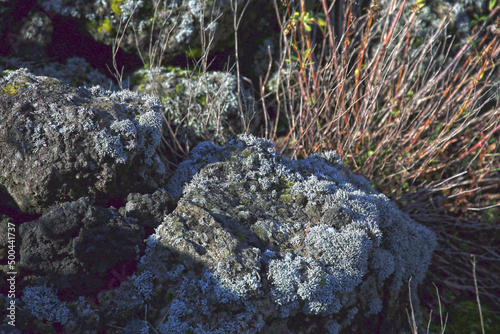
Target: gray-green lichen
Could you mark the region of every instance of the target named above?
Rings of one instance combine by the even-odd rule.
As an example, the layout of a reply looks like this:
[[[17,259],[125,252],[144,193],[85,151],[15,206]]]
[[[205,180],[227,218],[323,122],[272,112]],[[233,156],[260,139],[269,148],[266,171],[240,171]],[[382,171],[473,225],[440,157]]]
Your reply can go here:
[[[155,260],[166,248],[179,256],[177,261],[190,273],[186,278],[175,280],[183,293],[169,304],[170,312],[165,323],[164,332],[176,325],[188,330],[201,329],[199,333],[220,328],[236,333],[244,329],[256,334],[260,327],[249,330],[251,323],[261,324],[262,317],[291,333],[297,332],[289,321],[298,316],[321,315],[317,325],[320,331],[343,329],[356,330],[357,322],[361,323],[374,314],[381,314],[389,320],[397,299],[405,294],[403,288],[410,278],[414,288],[423,281],[436,241],[434,234],[405,215],[385,196],[372,189],[367,180],[348,171],[335,153],[329,152],[298,161],[288,159],[275,152],[272,143],[247,135],[238,135],[224,147],[204,142],[194,149],[191,158],[180,165],[167,189],[180,199],[176,210],[164,219],[154,235],[155,244],[140,265],[159,274],[164,265]],[[212,320],[220,313],[242,315],[230,317],[231,330]],[[301,247],[297,248],[308,226],[313,220]],[[251,311],[247,309],[249,303],[257,307]],[[250,214],[242,217],[242,207]],[[183,225],[176,225],[174,221],[182,221]]]
[[[73,200],[83,196],[100,193],[106,196],[121,196],[126,188],[135,184],[142,191],[155,188],[164,183],[167,175],[164,161],[156,152],[162,137],[162,118],[158,101],[152,96],[139,94],[126,90],[115,92],[104,90],[98,86],[77,88],[69,86],[54,78],[33,75],[25,69],[19,69],[0,79],[1,114],[0,135],[3,145],[0,162],[0,178],[5,178],[4,186],[22,209],[32,212],[42,212],[43,208],[59,201]],[[36,191],[31,188],[34,183],[37,187]]]

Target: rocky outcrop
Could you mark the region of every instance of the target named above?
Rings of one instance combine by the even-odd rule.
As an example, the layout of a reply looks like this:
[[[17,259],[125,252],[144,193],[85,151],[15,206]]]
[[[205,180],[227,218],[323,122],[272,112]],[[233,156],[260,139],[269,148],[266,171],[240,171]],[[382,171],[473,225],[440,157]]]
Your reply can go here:
[[[161,158],[156,152],[161,136],[161,112],[152,98],[127,91],[112,93],[98,88],[72,88],[53,78],[35,76],[24,70],[17,70],[0,81],[1,136],[0,183],[6,198],[10,195],[22,212],[42,214],[24,220],[2,217],[2,227],[13,223],[19,243],[18,282],[19,329],[24,330],[78,332],[101,332],[113,328],[122,333],[152,332],[165,333],[326,333],[400,330],[403,326],[398,321],[410,283],[414,305],[418,302],[415,291],[425,276],[436,242],[434,234],[405,215],[385,196],[373,190],[368,181],[350,172],[333,151],[296,161],[276,153],[272,143],[249,135],[236,135],[224,147],[208,142],[200,143],[169,179]]]
[[[169,60],[182,54],[186,54],[194,58],[200,58],[202,51],[202,39],[207,49],[220,49],[231,42],[234,36],[232,3],[228,1],[217,1],[195,0],[149,2],[145,1],[107,1],[91,2],[79,0],[75,1],[65,0],[61,1],[44,0],[39,3],[43,10],[51,15],[55,15],[77,19],[82,22],[87,33],[91,35],[94,40],[109,45],[113,45],[120,28],[129,27],[123,34],[123,38],[120,42],[120,47],[128,52],[138,52],[147,63],[157,60],[149,57],[157,55],[159,51],[149,50],[152,39],[162,51],[164,59]],[[260,8],[264,6],[269,9],[269,16],[274,14],[269,2],[258,0],[259,4],[252,4]],[[243,8],[250,1],[238,1],[238,11],[236,15],[241,15]],[[248,25],[253,22],[249,20],[243,25]],[[254,30],[257,28],[252,24]]]
[[[112,93],[96,86],[90,89],[71,87],[54,78],[34,76],[25,70],[17,70],[0,80],[0,140],[2,144],[0,155],[0,182],[14,199],[22,211],[28,213],[41,213],[47,208],[57,203],[75,200],[83,196],[95,196],[105,201],[115,198],[123,198],[130,192],[151,192],[165,184],[167,174],[164,163],[155,151],[161,140],[162,130],[162,120],[157,102],[153,97],[125,91]]]
[[[337,333],[341,330],[363,332],[365,324],[378,329],[395,325],[393,312],[410,279],[414,290],[424,278],[436,241],[433,233],[410,219],[383,195],[374,191],[366,180],[349,172],[333,152],[294,162],[275,154],[272,143],[241,134],[223,148],[207,142],[199,145],[188,160],[182,163],[166,189],[179,199],[177,208],[167,217],[148,240],[148,249],[139,264],[136,278],[141,277],[144,303],[150,302],[149,312],[160,315],[153,324],[159,333],[210,332],[239,333],[284,332],[290,333],[309,332]],[[133,289],[124,287],[122,293],[139,289],[132,284]],[[306,230],[306,235],[301,246],[297,249]],[[378,323],[380,317],[384,320],[382,325]]]

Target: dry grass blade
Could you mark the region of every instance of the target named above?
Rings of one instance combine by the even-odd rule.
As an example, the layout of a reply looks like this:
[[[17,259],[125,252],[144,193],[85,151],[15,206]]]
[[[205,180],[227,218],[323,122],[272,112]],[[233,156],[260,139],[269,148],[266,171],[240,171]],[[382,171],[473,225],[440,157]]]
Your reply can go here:
[[[483,318],[478,288],[477,284],[476,271],[476,260],[475,255],[471,254],[473,267],[473,272],[474,282],[476,297],[478,308],[480,318],[481,326],[482,333],[485,334],[485,332]]]

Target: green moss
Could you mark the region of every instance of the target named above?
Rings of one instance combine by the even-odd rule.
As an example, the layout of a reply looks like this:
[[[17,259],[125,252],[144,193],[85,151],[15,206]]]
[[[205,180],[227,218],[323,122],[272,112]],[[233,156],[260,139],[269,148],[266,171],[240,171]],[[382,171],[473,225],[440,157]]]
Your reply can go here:
[[[250,199],[244,198],[243,197],[240,201],[242,205],[249,206],[251,204],[249,200]]]
[[[185,54],[190,58],[192,59],[196,59],[201,58],[202,54],[202,49],[200,48],[189,48],[185,50]]]
[[[205,106],[206,106],[207,102],[206,95],[203,95],[199,97],[198,96],[197,100],[200,105]]]
[[[40,88],[43,89],[48,89],[55,85],[60,84],[61,84],[61,81],[59,79],[53,78],[47,78],[47,79],[42,81],[39,85]]]
[[[281,207],[278,211],[278,212],[280,216],[285,218],[288,217],[288,213],[286,209],[282,208]]]
[[[8,85],[5,87],[3,87],[3,91],[9,95],[10,96],[15,96],[17,94],[17,90],[14,85]]]
[[[267,236],[266,231],[262,228],[258,226],[253,225],[251,228],[252,232],[263,242],[267,241]]]
[[[245,238],[244,234],[240,233],[241,232],[237,232],[236,231],[235,236],[242,241],[245,241],[246,238]]]
[[[242,155],[246,158],[248,158],[251,154],[250,150],[246,149],[242,151]]]
[[[249,212],[245,211],[239,211],[238,213],[238,217],[241,219],[248,219],[250,215]]]
[[[293,202],[293,198],[292,196],[287,194],[284,194],[280,196],[280,201],[282,201],[284,203],[291,203]]]
[[[285,190],[285,191],[294,185],[294,182],[288,181],[284,179],[280,179],[279,182],[280,183],[275,183],[270,187],[273,189],[281,190]]]
[[[12,84],[7,85],[7,86],[2,88],[3,91],[10,96],[14,96],[17,95],[19,89],[23,87],[24,87],[28,80],[27,77],[19,77],[21,78],[16,78],[14,83]]]
[[[1,71],[0,73],[0,77],[5,77],[13,71],[11,70],[6,70],[8,69]]]
[[[165,94],[161,96],[160,97],[160,102],[163,103],[166,101],[168,100],[166,99],[170,98],[170,95],[169,94]]]
[[[102,34],[105,30],[106,33],[110,33],[112,30],[111,20],[108,18],[107,18],[103,20],[101,24],[97,29],[98,33]]]
[[[182,84],[178,84],[175,86],[175,90],[178,95],[181,95],[183,93],[184,89],[183,85]]]
[[[183,226],[183,224],[177,220],[174,220],[173,223],[174,226],[181,227]]]
[[[120,6],[120,3],[124,1],[122,0],[112,0],[110,5],[111,9],[116,16],[116,17],[120,17],[122,13]]]

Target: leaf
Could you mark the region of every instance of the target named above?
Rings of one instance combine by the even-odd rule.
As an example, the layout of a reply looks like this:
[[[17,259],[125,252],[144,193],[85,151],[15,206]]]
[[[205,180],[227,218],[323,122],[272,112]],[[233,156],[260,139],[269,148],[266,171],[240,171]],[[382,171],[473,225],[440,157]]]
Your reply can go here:
[[[317,21],[318,26],[322,27],[326,26],[326,23],[324,19],[318,18]]]
[[[495,0],[490,0],[489,3],[488,7],[489,11],[491,11],[495,8],[497,1]]]
[[[311,52],[311,48],[308,48],[308,49],[304,51],[303,58],[306,59],[308,58]]]
[[[285,59],[285,61],[290,62],[299,62],[299,58],[293,55],[290,55],[290,58]]]

